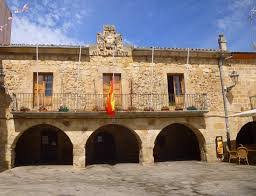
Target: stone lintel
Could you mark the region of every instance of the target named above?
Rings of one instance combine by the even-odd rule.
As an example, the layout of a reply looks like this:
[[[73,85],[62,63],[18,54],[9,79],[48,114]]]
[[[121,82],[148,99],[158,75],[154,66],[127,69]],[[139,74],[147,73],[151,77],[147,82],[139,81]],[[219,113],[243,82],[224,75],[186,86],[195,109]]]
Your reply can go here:
[[[82,119],[80,118],[89,119],[112,119],[105,113],[107,112],[12,112],[14,120],[15,119],[21,118],[32,119],[43,119],[56,118],[60,119],[64,118],[75,119]],[[207,110],[203,110],[201,111],[172,111],[168,112],[164,111],[152,112],[117,112],[115,116],[115,118],[119,119],[123,119],[127,118],[131,119],[138,118],[164,118],[169,117],[173,118],[180,117],[203,117],[205,113],[209,112]]]

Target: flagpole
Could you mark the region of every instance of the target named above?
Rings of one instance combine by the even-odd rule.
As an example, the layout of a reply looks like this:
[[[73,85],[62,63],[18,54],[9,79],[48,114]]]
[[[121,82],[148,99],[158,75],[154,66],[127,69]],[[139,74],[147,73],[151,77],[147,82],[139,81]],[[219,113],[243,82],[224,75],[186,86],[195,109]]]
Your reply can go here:
[[[114,72],[113,70],[112,80],[113,92],[113,96],[114,94],[114,85],[115,77],[114,79],[115,74],[114,76]],[[115,65],[115,57],[116,45],[115,45],[113,53],[113,64],[115,67],[114,63]]]
[[[77,68],[77,86],[76,93],[75,108],[75,113],[77,111],[78,105],[78,100],[79,86],[80,71],[81,56],[81,51],[82,49],[80,44],[79,52],[79,56]]]
[[[38,57],[38,45],[36,45],[36,60],[37,74],[36,72],[37,78],[37,108],[39,112],[39,107],[40,109],[39,104],[39,72]]]
[[[114,63],[115,65],[115,53],[117,49],[116,45],[115,45],[112,57],[113,57],[113,64],[115,67]],[[113,85],[114,87],[114,79],[115,81],[114,76],[114,70],[113,72],[112,79]],[[113,91],[114,93],[114,88]]]
[[[154,59],[154,47],[152,47],[152,55],[151,70],[151,83],[152,81],[151,90],[151,99],[150,97],[151,101],[150,99],[151,104],[151,108],[153,108],[153,84],[154,86],[153,79],[153,73],[154,69],[153,71]]]
[[[189,64],[190,56],[190,49],[188,47],[187,52],[187,66]]]
[[[187,99],[188,99],[186,95],[186,88],[184,88],[184,96],[185,104],[184,104],[186,108],[188,107],[187,104]],[[188,48],[187,58],[187,62],[186,67],[188,67],[190,58],[190,49]]]

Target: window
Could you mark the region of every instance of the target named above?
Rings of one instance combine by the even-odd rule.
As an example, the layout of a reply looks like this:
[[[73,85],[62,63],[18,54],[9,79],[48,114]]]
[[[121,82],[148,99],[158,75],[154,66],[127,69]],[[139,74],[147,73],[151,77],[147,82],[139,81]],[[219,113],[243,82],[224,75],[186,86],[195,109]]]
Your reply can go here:
[[[122,101],[122,97],[121,80],[121,74],[119,73],[104,73],[103,76],[103,90],[104,98],[106,97],[109,91],[110,86],[110,82],[113,78],[113,74],[114,76],[114,95],[116,103],[117,106],[121,106]]]
[[[53,74],[51,73],[38,73],[38,82],[37,79],[37,73],[34,73],[33,89],[34,93],[34,106],[38,106],[39,103],[39,106],[51,106],[52,104],[53,86]]]
[[[45,96],[52,96],[53,82],[53,74],[51,73],[39,73],[38,76],[38,85],[37,82],[37,73],[34,73],[34,93],[37,94],[37,89],[38,87],[38,92],[39,94],[43,94]]]
[[[113,74],[114,76],[114,94],[121,94],[121,74],[114,73],[116,74],[110,73],[104,73],[103,76],[103,94],[108,94],[110,86],[110,82],[113,78]]]
[[[182,102],[182,99],[184,99],[184,95],[185,91],[184,86],[184,75],[182,74],[169,74],[167,75],[168,85],[168,94],[170,106],[171,104],[172,106],[175,102],[177,105],[177,102]]]

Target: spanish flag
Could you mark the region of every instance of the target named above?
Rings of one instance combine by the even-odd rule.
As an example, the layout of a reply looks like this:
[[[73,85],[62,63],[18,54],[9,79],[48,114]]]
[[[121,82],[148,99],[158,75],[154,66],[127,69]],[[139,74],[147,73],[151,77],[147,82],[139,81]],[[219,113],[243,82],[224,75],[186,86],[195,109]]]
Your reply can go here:
[[[114,92],[114,82],[112,79],[110,82],[110,87],[109,92],[106,99],[106,110],[107,114],[111,115],[109,116],[114,116],[115,114],[115,107]]]

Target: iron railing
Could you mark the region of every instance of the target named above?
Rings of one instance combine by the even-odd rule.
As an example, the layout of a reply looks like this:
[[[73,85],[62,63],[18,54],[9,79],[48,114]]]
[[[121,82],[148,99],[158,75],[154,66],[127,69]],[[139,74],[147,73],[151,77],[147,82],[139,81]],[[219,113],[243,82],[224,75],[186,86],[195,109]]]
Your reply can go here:
[[[250,99],[251,109],[256,109],[256,94],[255,96],[251,96]]]
[[[74,112],[105,111],[106,95],[102,94],[73,94],[69,93],[65,94],[52,94],[52,96],[46,96],[43,94],[35,95],[31,93],[20,93],[14,95],[13,100],[13,111],[67,111]],[[163,94],[115,94],[116,110],[119,111],[156,111],[189,110],[207,110],[207,94],[188,94],[176,96],[177,95]]]

